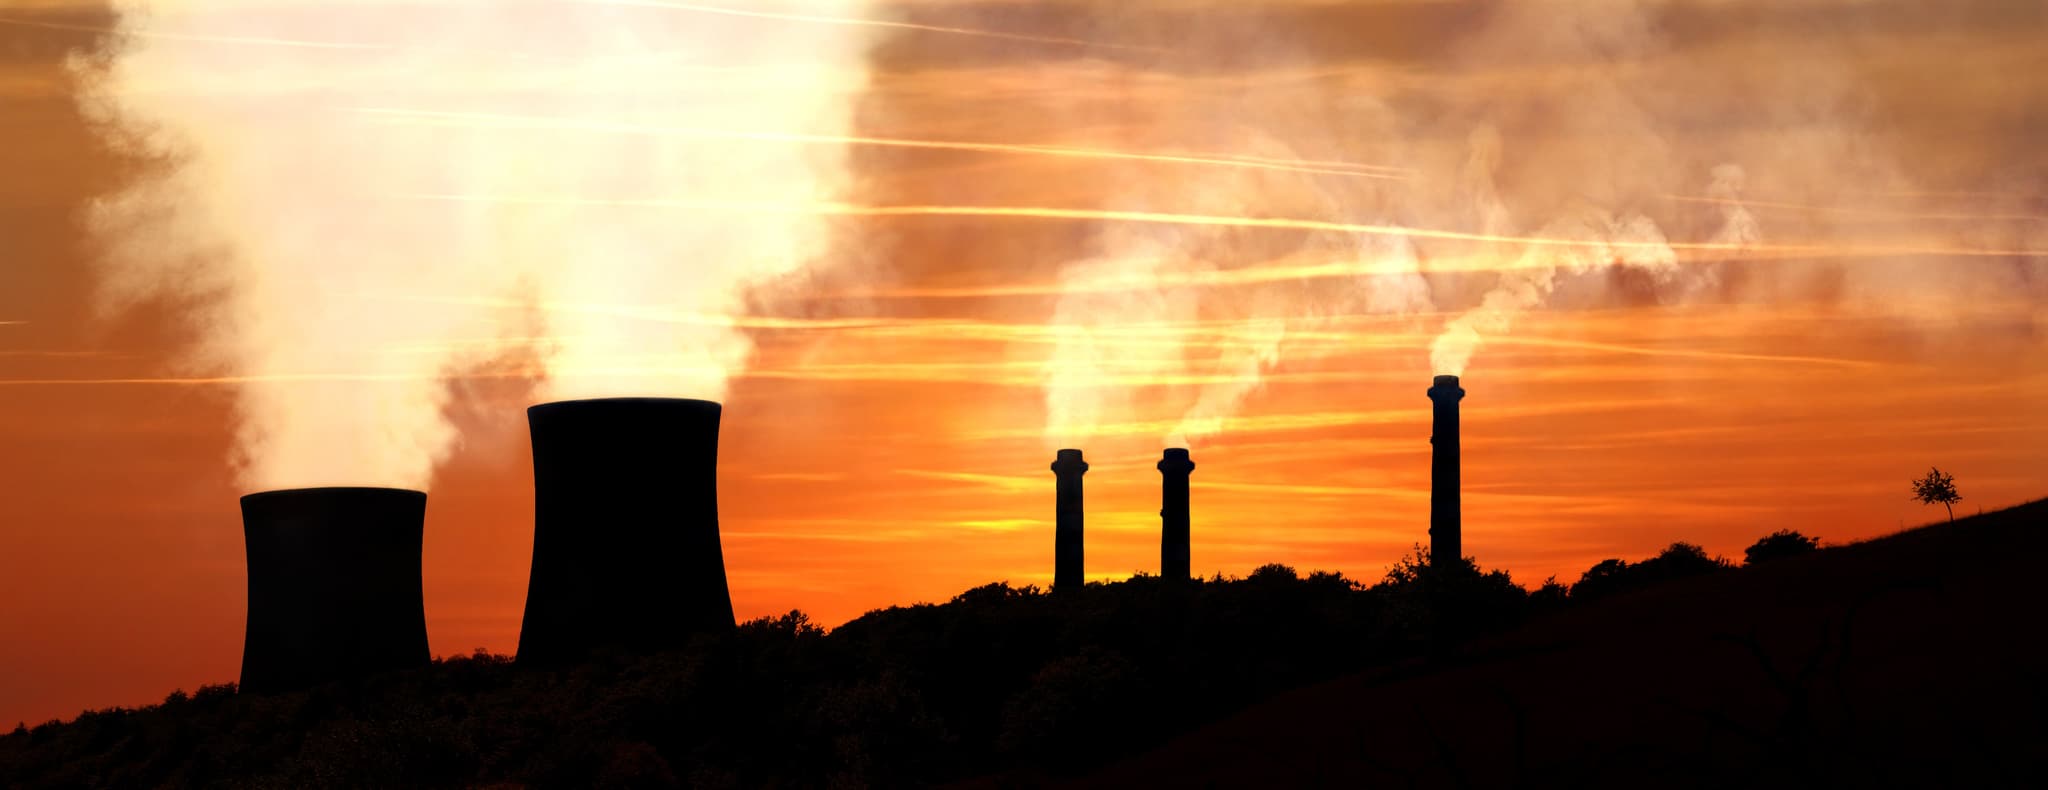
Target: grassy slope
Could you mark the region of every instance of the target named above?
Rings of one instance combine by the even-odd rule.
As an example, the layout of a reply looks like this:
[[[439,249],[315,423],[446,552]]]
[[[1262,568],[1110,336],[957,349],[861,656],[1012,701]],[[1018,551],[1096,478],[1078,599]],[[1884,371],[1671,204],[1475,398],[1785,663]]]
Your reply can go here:
[[[1084,783],[1102,786],[1735,786],[1786,785],[2048,786],[2048,563],[2048,500],[1730,573],[1686,580],[1571,609],[1470,647],[1446,665],[1375,670],[1292,692],[1120,764]]]

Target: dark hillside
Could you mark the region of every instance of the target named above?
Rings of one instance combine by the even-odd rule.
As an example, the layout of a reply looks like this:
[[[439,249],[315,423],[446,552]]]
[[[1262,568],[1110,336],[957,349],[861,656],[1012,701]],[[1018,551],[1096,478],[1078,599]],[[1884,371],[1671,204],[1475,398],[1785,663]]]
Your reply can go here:
[[[1049,593],[997,583],[965,591],[948,602],[876,610],[827,633],[794,611],[653,654],[599,653],[578,664],[538,670],[485,654],[279,695],[238,694],[231,685],[170,694],[161,705],[88,711],[74,720],[0,731],[0,787],[904,787],[963,782],[1032,787],[1091,775],[1106,786],[1445,785],[1499,786],[2003,785],[2043,778],[2048,696],[2041,652],[2039,559],[2048,543],[2048,502],[1820,552],[1787,537],[1773,559],[1740,570],[1683,542],[1641,562],[1603,561],[1572,587],[1548,583],[1532,593],[1463,562],[1434,568],[1404,559],[1375,584],[1268,564],[1244,578],[1172,582],[1148,576]]]
[[[2048,500],[1773,562],[1732,573],[1709,574],[1563,609],[1501,636],[1475,641],[1440,668],[1377,669],[1288,693],[1102,773],[1085,785],[1435,787],[1582,786],[2048,786],[2048,638],[2041,625],[2048,600]]]

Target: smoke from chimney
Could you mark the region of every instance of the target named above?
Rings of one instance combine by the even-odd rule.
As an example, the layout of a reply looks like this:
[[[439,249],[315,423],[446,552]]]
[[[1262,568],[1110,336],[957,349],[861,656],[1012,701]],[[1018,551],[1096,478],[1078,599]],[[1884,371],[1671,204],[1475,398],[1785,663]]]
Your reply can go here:
[[[1162,498],[1161,577],[1170,581],[1186,581],[1190,578],[1191,552],[1189,478],[1195,467],[1189,456],[1189,450],[1182,448],[1167,448],[1157,466],[1162,476]]]
[[[1431,504],[1429,531],[1431,563],[1456,562],[1462,558],[1461,532],[1461,504],[1459,403],[1466,393],[1459,385],[1459,376],[1438,374],[1427,394],[1434,403],[1432,443],[1433,447]]]
[[[547,403],[528,408],[535,470],[534,554],[518,654],[521,663],[560,663],[604,644],[645,651],[680,645],[694,633],[728,630],[735,626],[719,539],[716,468],[721,405],[713,401],[659,398],[608,398]]]
[[[1079,449],[1060,449],[1050,468],[1057,476],[1055,569],[1054,590],[1078,588],[1085,585],[1083,526],[1083,476],[1089,467]]]
[[[290,691],[331,681],[429,664],[430,655],[423,609],[421,562],[425,493],[405,489],[336,487],[281,490],[251,494],[241,498],[248,566],[248,608],[240,689],[255,693]]]

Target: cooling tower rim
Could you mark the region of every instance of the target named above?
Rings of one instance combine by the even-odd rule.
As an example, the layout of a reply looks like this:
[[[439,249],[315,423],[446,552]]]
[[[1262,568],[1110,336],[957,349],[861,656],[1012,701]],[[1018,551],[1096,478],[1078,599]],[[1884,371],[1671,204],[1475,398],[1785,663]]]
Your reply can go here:
[[[527,410],[530,417],[549,412],[612,408],[633,408],[637,407],[654,408],[693,409],[717,413],[722,412],[722,404],[717,401],[687,398],[635,396],[624,396],[550,401],[529,406]]]
[[[307,487],[265,490],[244,495],[239,499],[244,505],[259,504],[278,499],[297,499],[315,496],[339,496],[352,498],[369,497],[408,498],[424,501],[428,496],[424,491],[404,488],[376,486],[315,486]]]

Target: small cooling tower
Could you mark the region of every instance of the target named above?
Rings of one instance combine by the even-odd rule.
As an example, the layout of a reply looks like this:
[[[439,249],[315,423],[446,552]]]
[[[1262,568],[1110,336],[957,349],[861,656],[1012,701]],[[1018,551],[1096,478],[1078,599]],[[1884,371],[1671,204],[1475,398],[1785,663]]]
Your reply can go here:
[[[254,693],[289,691],[330,681],[425,665],[430,661],[422,598],[421,563],[425,493],[409,490],[365,487],[291,489],[250,494],[241,499],[248,567],[248,610],[240,689]]]
[[[695,633],[731,630],[734,624],[719,535],[716,468],[721,405],[712,401],[658,398],[609,398],[546,403],[529,408],[535,476],[534,552],[517,660],[525,664],[550,664],[571,660],[601,645],[647,652],[680,645]]]

